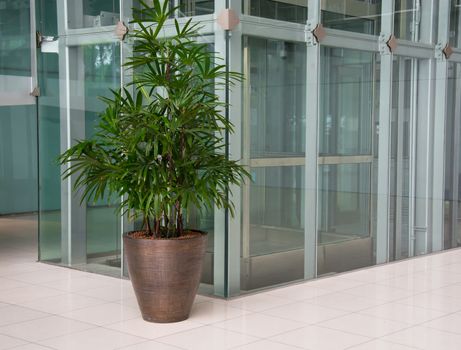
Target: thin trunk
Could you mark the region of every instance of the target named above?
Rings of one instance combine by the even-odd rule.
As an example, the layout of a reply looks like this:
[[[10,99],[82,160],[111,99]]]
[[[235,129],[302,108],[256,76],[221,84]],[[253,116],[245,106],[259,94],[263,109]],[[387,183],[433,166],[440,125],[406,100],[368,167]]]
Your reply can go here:
[[[149,236],[152,236],[153,234],[150,223],[149,217],[147,216],[145,216],[144,221],[145,219],[145,224],[146,224]]]

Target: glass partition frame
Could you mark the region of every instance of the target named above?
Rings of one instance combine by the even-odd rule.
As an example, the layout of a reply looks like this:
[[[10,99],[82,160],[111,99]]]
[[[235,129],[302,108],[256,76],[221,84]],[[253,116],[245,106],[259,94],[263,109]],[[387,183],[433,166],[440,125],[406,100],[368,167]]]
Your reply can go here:
[[[214,13],[195,17],[202,22],[201,35],[213,37],[215,49],[223,58],[230,70],[244,72],[243,38],[249,36],[306,44],[306,124],[303,131],[306,142],[304,155],[291,160],[291,166],[304,166],[304,220],[310,224],[304,226],[304,279],[317,278],[318,270],[317,262],[320,167],[325,160],[320,156],[319,121],[320,51],[324,46],[373,52],[380,57],[379,108],[372,127],[376,135],[373,146],[377,153],[376,207],[369,214],[375,225],[374,242],[374,262],[381,263],[389,262],[390,226],[389,220],[391,144],[392,84],[393,56],[397,55],[424,60],[417,79],[423,82],[417,96],[422,109],[421,122],[414,130],[416,136],[411,148],[420,150],[415,156],[412,189],[413,210],[409,237],[419,236],[421,244],[417,251],[423,254],[443,249],[443,202],[444,180],[440,173],[445,164],[443,158],[434,156],[445,152],[444,139],[446,108],[446,93],[447,59],[441,50],[449,40],[449,24],[450,2],[440,2],[434,13],[422,12],[420,26],[419,40],[399,40],[395,51],[391,52],[385,43],[394,33],[395,14],[393,1],[381,3],[380,33],[369,34],[330,28],[325,29],[326,37],[318,43],[312,32],[322,20],[322,0],[307,0],[301,3],[308,8],[306,24],[253,16],[242,9],[242,0],[214,0]],[[214,287],[213,294],[224,297],[241,294],[243,232],[248,225],[249,192],[247,184],[240,188],[233,188],[231,196],[236,205],[236,216],[232,217],[226,212],[215,210],[214,216],[215,236]],[[67,29],[66,17],[62,16],[59,27],[62,80],[61,117],[62,147],[68,146],[71,139],[77,135],[72,132],[68,111],[70,107],[66,72],[69,65],[68,48],[72,46],[117,41],[113,34],[113,26],[79,29]],[[228,136],[230,157],[250,166],[262,160],[252,159],[245,141],[248,131],[244,110],[248,94],[242,93],[243,86],[237,85],[233,90],[219,92],[221,98],[232,105],[224,112],[235,125],[235,133]],[[81,229],[77,224],[85,216],[76,201],[70,199],[70,182],[62,182],[62,201],[67,207],[63,208],[62,247],[64,264],[72,266],[85,254],[82,245]],[[226,7],[232,9],[240,19],[240,23],[230,31],[223,29],[214,21]],[[125,23],[129,23],[132,1],[121,0],[120,17]],[[130,43],[126,41],[121,44],[121,64],[130,51]],[[448,60],[461,63],[461,49],[456,48]],[[120,218],[121,232],[128,230],[130,225],[124,218]],[[428,8],[437,2],[428,0],[423,2]],[[64,5],[59,5],[58,13],[66,13]],[[120,84],[130,78],[122,75]],[[124,270],[123,259],[120,276]],[[164,34],[168,35],[168,27]]]

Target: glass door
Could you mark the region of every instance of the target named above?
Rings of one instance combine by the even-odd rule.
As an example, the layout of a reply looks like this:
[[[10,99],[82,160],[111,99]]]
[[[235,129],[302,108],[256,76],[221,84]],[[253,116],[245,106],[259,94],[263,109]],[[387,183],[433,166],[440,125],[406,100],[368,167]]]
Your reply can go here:
[[[252,182],[245,186],[243,194],[243,212],[241,276],[241,289],[248,290],[304,278],[304,187],[306,96],[306,53],[305,44],[276,40],[244,37],[244,66],[246,79],[244,83],[244,160],[250,167]]]
[[[323,47],[321,51],[321,77],[320,97],[318,177],[319,177],[317,271],[318,275],[340,272],[374,264],[375,202],[376,174],[377,159],[375,155],[375,121],[377,109],[379,67],[376,54],[370,52],[347,49]]]

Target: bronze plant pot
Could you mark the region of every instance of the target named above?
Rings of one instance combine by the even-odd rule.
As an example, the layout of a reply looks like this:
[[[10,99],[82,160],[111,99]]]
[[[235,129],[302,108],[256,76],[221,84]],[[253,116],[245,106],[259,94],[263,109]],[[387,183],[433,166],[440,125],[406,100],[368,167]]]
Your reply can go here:
[[[202,269],[202,265],[206,247],[207,237],[206,233],[200,232],[202,234],[183,239],[136,239],[124,234],[124,247],[127,260],[129,274],[142,315],[143,319],[149,322],[165,323],[182,321],[188,318],[199,286]]]

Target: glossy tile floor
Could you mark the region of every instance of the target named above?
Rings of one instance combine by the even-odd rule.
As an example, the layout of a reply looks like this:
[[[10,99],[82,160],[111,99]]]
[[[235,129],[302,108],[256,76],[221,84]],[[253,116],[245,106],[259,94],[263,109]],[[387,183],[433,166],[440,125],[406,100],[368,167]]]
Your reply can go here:
[[[228,301],[197,297],[190,320],[175,324],[153,324],[142,322],[129,281],[122,280],[36,263],[36,243],[32,234],[34,221],[24,218],[0,218],[0,349],[30,350],[35,349],[65,349],[102,350],[106,349],[169,350],[181,349],[214,350],[229,349],[252,350],[291,350],[300,349],[323,350],[329,349],[382,350],[429,349],[440,350],[461,349],[461,249],[372,268],[310,282],[277,289]]]

